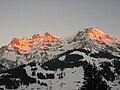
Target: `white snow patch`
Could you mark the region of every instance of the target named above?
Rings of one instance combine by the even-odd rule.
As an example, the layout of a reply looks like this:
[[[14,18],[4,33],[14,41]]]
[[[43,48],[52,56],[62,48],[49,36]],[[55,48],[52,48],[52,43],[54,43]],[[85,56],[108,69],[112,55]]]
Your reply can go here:
[[[59,58],[59,60],[64,61],[66,57],[66,55],[62,56]]]

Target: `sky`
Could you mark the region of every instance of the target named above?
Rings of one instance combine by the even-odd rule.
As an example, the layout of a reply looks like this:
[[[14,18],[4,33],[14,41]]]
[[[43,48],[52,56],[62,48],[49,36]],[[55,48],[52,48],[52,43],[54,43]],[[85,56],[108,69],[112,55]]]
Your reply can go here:
[[[24,36],[31,36],[36,33],[43,33],[48,32],[60,37],[65,37],[73,34],[84,28],[90,27],[94,27],[100,29],[113,35],[119,39],[120,41],[120,0],[0,0],[0,45],[4,45],[9,43],[14,37],[20,38]]]

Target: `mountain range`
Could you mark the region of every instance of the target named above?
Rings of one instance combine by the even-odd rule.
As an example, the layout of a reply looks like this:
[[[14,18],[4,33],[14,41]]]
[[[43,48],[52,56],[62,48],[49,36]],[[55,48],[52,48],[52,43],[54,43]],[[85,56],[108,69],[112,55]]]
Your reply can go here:
[[[91,65],[95,64],[98,70],[100,71],[102,79],[106,82],[109,87],[109,89],[107,90],[120,90],[120,41],[115,37],[111,35],[96,28],[95,28],[89,27],[91,28],[86,28],[75,33],[74,34],[64,38],[60,38],[51,34],[47,32],[44,34],[35,34],[31,37],[15,38],[13,38],[9,44],[0,48],[0,88],[4,90],[5,89],[27,90],[81,90],[82,86],[83,86],[85,69],[84,68],[90,63]]]

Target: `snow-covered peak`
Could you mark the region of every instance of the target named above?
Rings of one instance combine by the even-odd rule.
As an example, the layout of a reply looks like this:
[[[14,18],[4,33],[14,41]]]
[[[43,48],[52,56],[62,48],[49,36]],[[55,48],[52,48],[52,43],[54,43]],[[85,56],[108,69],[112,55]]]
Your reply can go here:
[[[31,49],[35,47],[33,46],[40,45],[39,48],[42,48],[46,46],[49,42],[50,41],[56,41],[60,39],[60,38],[53,35],[47,32],[44,34],[35,34],[31,37],[27,37],[26,35],[25,37],[18,39],[20,38],[13,38],[11,42],[8,44],[8,48],[13,48],[18,49],[22,51],[28,51],[33,50]],[[39,43],[43,42],[42,43],[42,44]]]
[[[49,40],[59,40],[59,37],[55,36],[56,35],[50,34],[48,31],[47,33],[46,31],[45,36],[49,38]]]
[[[116,38],[116,37],[113,36],[107,33],[95,28],[88,28],[87,31],[87,33],[90,39],[95,40],[97,40],[105,43],[106,44],[110,45],[115,43],[119,43],[118,42]]]

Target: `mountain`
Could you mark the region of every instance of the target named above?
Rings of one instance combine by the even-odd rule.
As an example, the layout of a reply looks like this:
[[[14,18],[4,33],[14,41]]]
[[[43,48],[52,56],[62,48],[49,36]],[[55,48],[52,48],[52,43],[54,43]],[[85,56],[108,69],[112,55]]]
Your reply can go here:
[[[57,37],[47,32],[44,34],[35,34],[31,37],[27,37],[26,35],[25,37],[18,39],[20,38],[13,38],[11,42],[8,44],[8,48],[14,48],[15,50],[15,48],[22,51],[29,51],[34,48],[36,48],[34,47],[38,45],[40,49],[41,48],[43,48],[47,45],[45,44],[48,44],[49,41],[54,41],[59,40],[59,37]]]
[[[94,39],[105,43],[111,45],[109,44],[119,43],[116,38],[116,37],[113,36],[105,32],[103,32],[97,29],[93,28],[88,28],[88,34],[91,39]]]
[[[100,70],[103,80],[106,81],[109,86],[109,90],[120,90],[120,58],[120,42],[113,36],[107,33],[95,28],[86,28],[68,37],[64,38],[59,38],[47,32],[48,33],[42,34],[36,34],[31,37],[25,37],[20,39],[16,38],[12,39],[12,41],[7,45],[0,48],[0,86],[2,90],[2,88],[11,89],[15,89],[22,90],[20,89],[49,90],[80,90],[80,89],[83,85],[83,81],[84,69],[88,63],[95,64],[98,70]]]

